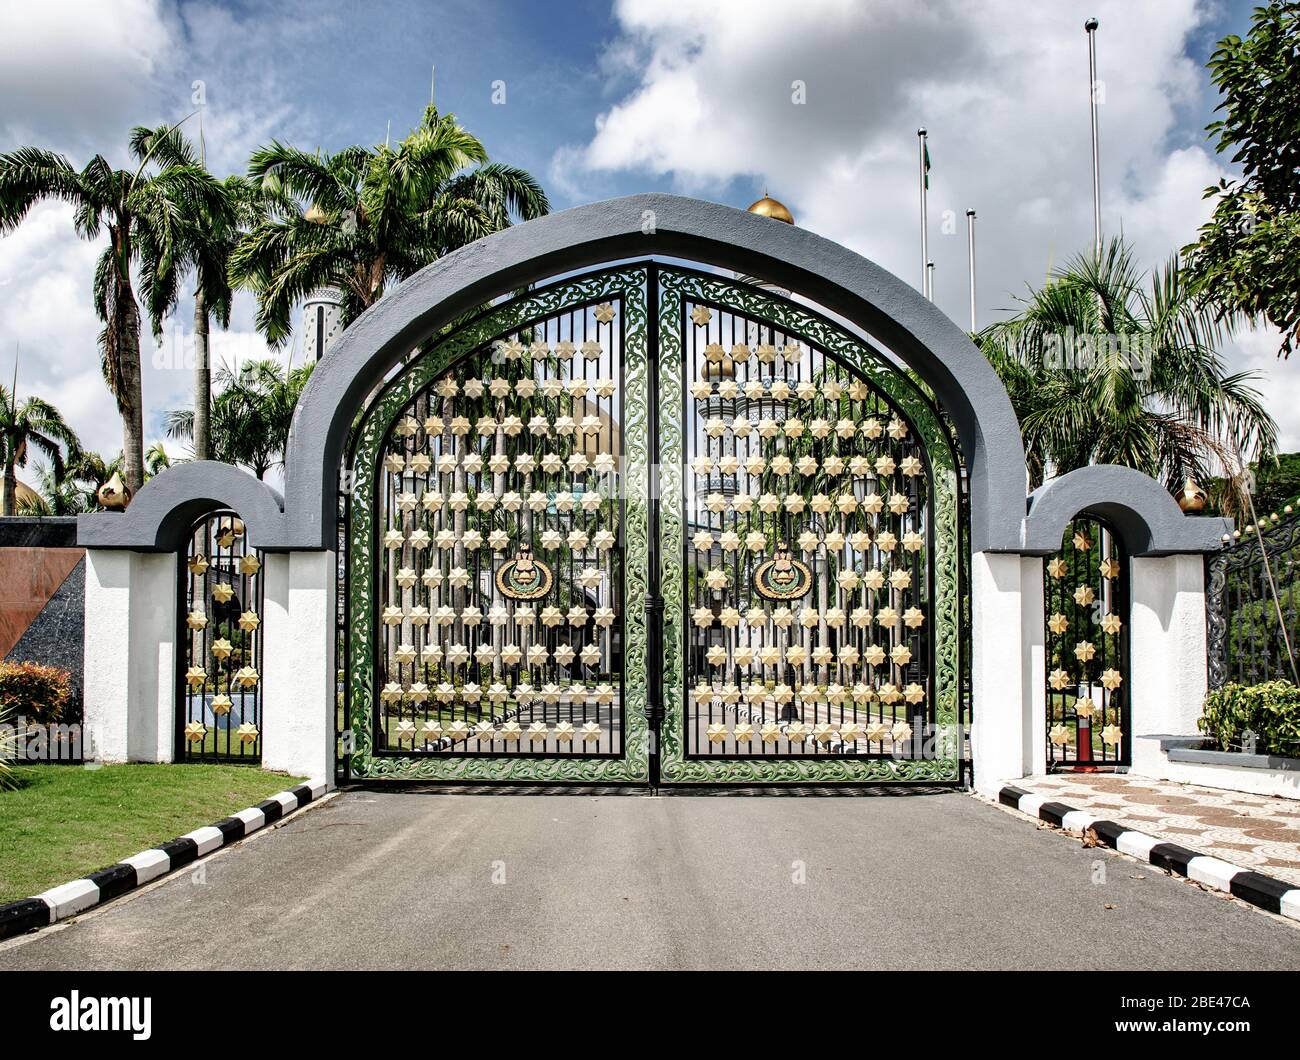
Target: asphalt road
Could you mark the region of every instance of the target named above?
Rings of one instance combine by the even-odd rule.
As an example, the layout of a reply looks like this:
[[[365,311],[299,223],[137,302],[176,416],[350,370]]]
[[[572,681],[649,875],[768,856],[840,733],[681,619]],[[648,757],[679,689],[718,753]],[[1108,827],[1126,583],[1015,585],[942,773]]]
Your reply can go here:
[[[353,791],[206,860],[200,880],[189,870],[69,923],[0,947],[0,969],[559,968],[1010,968],[1300,969],[1300,929],[1113,853],[1092,849],[962,794],[851,798],[462,795]],[[1105,883],[1094,882],[1096,861],[1104,866]]]

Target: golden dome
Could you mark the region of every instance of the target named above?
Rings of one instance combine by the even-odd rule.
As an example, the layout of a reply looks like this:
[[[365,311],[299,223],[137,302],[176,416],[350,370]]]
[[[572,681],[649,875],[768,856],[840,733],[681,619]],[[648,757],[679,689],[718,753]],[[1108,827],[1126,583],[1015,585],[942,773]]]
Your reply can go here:
[[[794,219],[791,213],[785,205],[766,195],[759,199],[748,207],[748,212],[767,217],[793,225]]]
[[[42,501],[40,494],[21,480],[17,480],[15,493],[16,499],[16,508],[25,504],[35,504],[39,505]],[[0,480],[0,504],[2,504],[5,492],[4,484]]]

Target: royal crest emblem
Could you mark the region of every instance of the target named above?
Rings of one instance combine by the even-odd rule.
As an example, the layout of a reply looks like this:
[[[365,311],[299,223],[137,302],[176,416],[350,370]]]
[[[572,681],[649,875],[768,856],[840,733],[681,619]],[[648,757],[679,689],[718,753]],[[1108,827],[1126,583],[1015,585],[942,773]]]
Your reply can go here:
[[[543,562],[534,558],[529,545],[521,545],[513,558],[500,567],[496,575],[496,586],[500,593],[507,598],[518,600],[528,600],[540,598],[549,592],[553,579],[552,570]]]
[[[808,593],[812,584],[811,570],[803,563],[795,559],[785,542],[780,542],[772,558],[759,566],[754,575],[754,590],[765,599],[786,601],[800,598]]]

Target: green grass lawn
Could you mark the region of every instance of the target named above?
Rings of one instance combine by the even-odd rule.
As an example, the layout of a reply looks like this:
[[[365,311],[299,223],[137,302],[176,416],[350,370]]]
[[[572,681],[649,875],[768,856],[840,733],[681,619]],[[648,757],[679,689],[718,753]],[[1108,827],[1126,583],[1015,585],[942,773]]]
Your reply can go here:
[[[123,764],[90,769],[73,766],[29,766],[16,770],[25,786],[0,793],[0,903],[24,898],[97,870],[245,808],[301,781],[247,766]]]

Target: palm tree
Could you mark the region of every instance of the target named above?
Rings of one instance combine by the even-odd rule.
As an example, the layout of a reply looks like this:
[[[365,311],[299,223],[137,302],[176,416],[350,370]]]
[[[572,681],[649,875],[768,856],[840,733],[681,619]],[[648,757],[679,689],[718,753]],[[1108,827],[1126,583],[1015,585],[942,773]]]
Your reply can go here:
[[[79,514],[92,510],[88,503],[85,491],[80,488],[69,474],[66,465],[62,476],[48,463],[38,463],[35,468],[38,485],[36,498],[28,496],[18,500],[17,511],[19,515],[50,516],[63,516]]]
[[[42,399],[32,396],[27,398],[20,404],[8,388],[0,384],[0,461],[3,465],[4,494],[2,515],[9,518],[17,513],[17,486],[16,467],[26,467],[29,451],[34,448],[44,454],[50,462],[56,479],[64,476],[65,454],[77,452],[78,444],[76,436],[55,407]]]
[[[430,104],[421,124],[395,146],[349,147],[331,155],[313,154],[276,142],[253,153],[249,173],[274,200],[267,214],[238,244],[230,261],[233,281],[256,292],[259,300],[258,326],[273,345],[282,345],[290,335],[293,305],[318,288],[334,288],[342,293],[342,322],[345,326],[382,296],[388,283],[403,279],[444,254],[509,225],[513,216],[528,220],[549,212],[549,201],[537,181],[523,169],[490,161],[482,142],[460,126],[453,114],[442,115]]]
[[[217,197],[217,182],[197,165],[163,164],[146,173],[152,159],[142,143],[131,145],[138,164],[135,169],[114,169],[102,155],[96,155],[78,172],[61,153],[28,146],[0,156],[0,234],[15,229],[35,203],[51,198],[73,204],[76,230],[83,238],[94,239],[106,230],[109,242],[99,260],[93,284],[94,305],[104,325],[99,340],[103,373],[123,422],[126,484],[134,493],[144,481],[140,341],[140,313],[133,284],[132,267],[138,269],[142,289],[152,301],[152,290],[175,266],[180,219],[197,215]]]
[[[172,465],[171,459],[162,442],[155,442],[146,450],[145,459],[147,477],[152,478]]]
[[[1203,480],[1215,466],[1272,454],[1278,431],[1250,382],[1256,377],[1250,372],[1227,373],[1216,350],[1233,321],[1191,294],[1175,257],[1148,278],[1135,265],[1131,249],[1118,238],[1109,242],[1100,255],[1086,254],[1074,258],[1041,289],[1031,292],[1017,316],[984,329],[976,338],[1007,387],[1021,425],[1028,457],[1031,487],[1050,474],[1060,474],[1091,463],[1113,463],[1134,467],[1176,489],[1189,477]]]
[[[149,308],[155,336],[161,333],[163,319],[176,307],[179,275],[192,272],[195,281],[194,304],[194,406],[193,449],[195,459],[208,460],[211,452],[210,429],[211,389],[210,324],[213,317],[221,328],[228,328],[233,299],[228,270],[230,256],[239,238],[261,216],[263,196],[257,185],[242,176],[230,176],[218,184],[219,194],[211,200],[195,200],[188,203],[198,212],[180,219],[178,249],[173,258],[173,268],[153,286]],[[164,126],[153,130],[139,126],[132,132],[132,148],[138,155],[152,155],[160,164],[204,168],[206,163],[201,149],[197,154],[193,146],[177,128]]]
[[[223,366],[218,372],[219,391],[212,404],[212,450],[214,459],[249,467],[260,480],[273,467],[282,463],[294,410],[299,396],[314,367],[311,363],[288,369],[275,359],[246,362],[236,373]],[[190,408],[169,412],[167,432],[173,438],[193,438],[194,412]]]
[[[66,480],[76,484],[81,495],[85,511],[94,511],[98,506],[98,490],[116,474],[122,474],[124,460],[120,452],[110,460],[105,460],[101,454],[93,451],[79,451],[67,460],[64,476]]]

